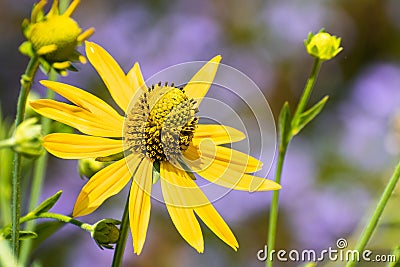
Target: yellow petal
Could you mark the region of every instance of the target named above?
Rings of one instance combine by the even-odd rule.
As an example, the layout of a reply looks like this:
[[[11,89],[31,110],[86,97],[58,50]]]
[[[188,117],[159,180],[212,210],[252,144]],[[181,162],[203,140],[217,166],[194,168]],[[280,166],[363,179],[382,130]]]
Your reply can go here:
[[[90,62],[96,70],[101,77],[108,89],[112,97],[115,101],[121,108],[125,112],[126,112],[132,97],[134,96],[136,89],[131,87],[125,74],[118,64],[108,52],[100,46],[92,42],[86,41],[86,54]]]
[[[193,144],[198,144],[204,139],[208,138],[212,140],[215,145],[225,144],[230,143],[237,142],[243,140],[246,136],[240,131],[228,126],[220,125],[213,125],[199,124],[194,134],[193,139]]]
[[[68,159],[75,159],[90,158],[103,157],[121,152],[123,149],[123,145],[121,140],[117,140],[105,138],[75,134],[57,133],[46,135],[43,140],[43,145],[47,151],[56,156],[61,158]]]
[[[200,253],[203,253],[204,249],[204,242],[201,229],[199,224],[194,214],[193,209],[189,208],[172,206],[166,204],[166,206],[173,223],[180,234],[188,243]]]
[[[146,238],[147,231],[150,215],[151,204],[150,203],[150,198],[152,182],[152,176],[153,166],[150,160],[146,156],[138,168],[133,182],[132,183],[129,199],[129,211],[130,225],[134,250],[134,251],[138,256],[141,252]]]
[[[62,15],[65,16],[71,16],[73,12],[74,12],[80,1],[81,0],[73,0],[70,5],[69,5],[67,9]]]
[[[114,125],[100,117],[97,117],[93,114],[86,110],[82,108],[64,103],[46,99],[43,99],[35,101],[29,103],[35,111],[44,116],[63,123],[68,125],[77,129],[83,133],[91,135],[109,137],[122,137],[122,125]]]
[[[222,58],[219,54],[213,58],[198,71],[184,88],[186,95],[190,98],[197,100],[196,108],[199,106],[202,99],[206,94],[212,83],[216,74],[219,64]]]
[[[229,227],[220,215],[215,209],[212,204],[210,204],[205,206],[194,208],[195,213],[196,213],[207,226],[211,230],[223,241],[233,248],[236,252],[239,246],[237,241],[234,235]]]
[[[161,188],[165,203],[171,218],[177,230],[186,241],[200,253],[202,253],[204,249],[204,243],[202,233],[198,222],[193,212],[193,207],[210,203],[205,196],[193,181],[183,170],[177,168],[170,163],[166,162],[161,162],[160,168],[161,182]]]
[[[127,75],[128,82],[131,88],[133,88],[135,92],[140,88],[145,89],[145,85],[146,86],[141,72],[140,67],[138,62],[136,62]]]
[[[233,161],[229,162],[230,154],[228,150],[231,150],[232,155],[238,152],[239,157],[242,153],[228,148],[216,147],[216,152],[212,152],[210,147],[203,146],[200,153],[197,147],[189,146],[188,150],[184,151],[184,155],[187,159],[184,159],[185,163],[195,172],[207,180],[218,185],[232,189],[254,192],[252,191],[261,191],[276,190],[281,188],[281,186],[273,181],[263,178],[247,174],[245,172],[254,168],[254,163],[253,166],[246,165],[246,159],[241,163],[238,161]],[[197,156],[200,159],[192,161],[186,160],[188,159],[192,159]]]
[[[202,162],[202,166],[206,166],[212,163],[216,163],[245,173],[250,173],[258,171],[262,168],[263,163],[255,158],[242,152],[232,149],[220,146],[216,146],[209,140],[203,139],[201,143],[197,145],[193,142],[186,151],[183,152],[183,155],[192,160],[199,158]]]
[[[80,107],[87,110],[96,115],[101,117],[110,124],[119,125],[123,125],[124,118],[117,113],[114,109],[102,100],[94,95],[76,87],[70,85],[52,81],[43,80],[39,83],[61,95],[73,103]]]
[[[94,175],[82,189],[74,206],[73,215],[75,217],[86,215],[91,213],[95,210],[108,198],[120,192],[127,183],[128,183],[132,176],[131,170],[135,170],[140,163],[142,158],[141,155],[132,154],[125,158],[120,160],[106,167]]]
[[[170,163],[162,161],[160,167],[161,183],[161,187],[163,194],[165,203],[172,206],[183,207],[189,207],[191,208],[205,205],[211,203],[197,185],[180,166],[176,167]]]
[[[162,162],[160,167],[161,175],[161,183],[162,191],[168,210],[175,208],[177,212],[186,213],[179,216],[190,216],[185,220],[190,220],[193,214],[191,208],[195,209],[194,210],[205,223],[216,235],[229,245],[236,250],[238,246],[236,239],[226,224],[197,185],[189,176],[185,171],[167,162]],[[187,229],[188,225],[180,224],[175,222],[171,215],[172,218],[176,227],[186,241],[198,250],[193,244],[198,239],[200,236],[186,233],[187,237],[181,232],[190,231]]]

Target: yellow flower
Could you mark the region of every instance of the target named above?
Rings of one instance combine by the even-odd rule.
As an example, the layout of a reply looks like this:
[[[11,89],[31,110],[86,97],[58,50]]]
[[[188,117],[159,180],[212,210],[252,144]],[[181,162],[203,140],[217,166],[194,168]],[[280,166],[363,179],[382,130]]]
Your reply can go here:
[[[315,35],[311,32],[309,34],[307,40],[304,40],[304,42],[307,52],[311,55],[322,60],[329,60],[336,56],[340,52],[344,49],[340,47],[341,39],[326,32],[323,29]]]
[[[81,45],[83,41],[90,37],[94,32],[94,27],[83,32],[76,21],[70,17],[76,8],[80,1],[74,0],[64,13],[60,15],[59,4],[58,0],[54,0],[51,8],[47,15],[44,15],[43,7],[46,5],[46,0],[41,0],[32,8],[31,21],[25,19],[22,23],[23,33],[27,40],[20,47],[20,52],[31,57],[38,56],[42,66],[48,73],[52,67],[62,75],[66,75],[66,70],[76,70],[70,63],[77,60],[84,64],[86,60],[76,49],[77,46]]]
[[[138,62],[126,75],[116,61],[102,48],[94,43],[86,42],[86,53],[89,60],[104,81],[112,97],[125,114],[125,118],[102,100],[89,93],[70,85],[49,81],[41,81],[43,85],[63,96],[75,105],[44,99],[31,102],[32,107],[40,114],[74,127],[85,135],[58,133],[47,135],[44,139],[44,146],[49,152],[58,157],[68,159],[97,158],[112,158],[116,161],[95,174],[82,189],[74,207],[73,216],[82,216],[93,212],[108,198],[120,192],[133,177],[129,199],[129,217],[134,249],[135,253],[140,254],[145,241],[150,213],[150,198],[153,182],[160,180],[163,198],[172,221],[183,238],[199,252],[203,252],[204,246],[202,232],[195,214],[221,239],[235,250],[238,248],[237,240],[228,226],[195,182],[191,170],[212,183],[236,190],[254,191],[277,190],[281,186],[272,181],[249,174],[261,169],[262,163],[249,155],[220,145],[239,141],[245,138],[244,134],[237,130],[227,126],[198,124],[198,119],[195,114],[200,103],[210,87],[218,68],[221,57],[217,55],[201,68],[183,88],[177,88],[172,84],[158,84],[146,88]]]

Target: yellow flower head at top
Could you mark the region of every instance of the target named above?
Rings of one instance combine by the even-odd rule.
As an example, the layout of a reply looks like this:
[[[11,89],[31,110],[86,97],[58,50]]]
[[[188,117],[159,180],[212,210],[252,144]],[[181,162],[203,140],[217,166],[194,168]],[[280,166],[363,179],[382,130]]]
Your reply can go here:
[[[41,65],[47,73],[52,67],[61,74],[66,75],[66,70],[76,70],[70,62],[79,61],[84,64],[86,60],[75,48],[80,45],[94,33],[94,27],[83,32],[76,21],[70,17],[79,3],[79,0],[74,0],[63,14],[60,13],[58,0],[54,0],[50,10],[45,16],[43,8],[46,4],[46,0],[42,0],[33,6],[31,17],[31,21],[25,19],[22,23],[23,34],[27,39],[20,47],[20,52],[31,57],[37,56],[40,60]]]
[[[197,111],[201,102],[211,85],[218,69],[221,56],[216,56],[203,66],[183,88],[177,88],[174,84],[162,83],[146,86],[137,62],[126,75],[108,52],[95,43],[86,42],[86,55],[103,80],[115,102],[124,111],[124,117],[102,100],[85,91],[70,85],[49,81],[40,81],[43,85],[61,95],[74,104],[69,104],[46,99],[31,102],[31,106],[42,115],[74,127],[83,134],[56,133],[48,135],[44,138],[44,147],[55,156],[66,159],[107,158],[115,161],[95,174],[81,190],[74,207],[73,216],[87,215],[97,209],[105,200],[121,191],[133,177],[129,197],[129,217],[133,243],[135,253],[140,255],[146,238],[151,206],[150,201],[153,183],[160,181],[163,198],[169,214],[177,230],[186,241],[199,252],[204,252],[203,235],[196,215],[222,240],[236,251],[238,243],[233,233],[195,181],[194,173],[215,184],[231,189],[250,191],[280,190],[280,185],[272,181],[250,174],[261,169],[262,163],[249,155],[221,145],[239,141],[246,137],[243,133],[229,126],[198,123]]]
[[[307,52],[311,55],[322,60],[329,60],[336,56],[340,52],[344,49],[340,47],[341,39],[328,33],[322,28],[317,34],[309,33],[307,40],[304,40],[304,42]]]

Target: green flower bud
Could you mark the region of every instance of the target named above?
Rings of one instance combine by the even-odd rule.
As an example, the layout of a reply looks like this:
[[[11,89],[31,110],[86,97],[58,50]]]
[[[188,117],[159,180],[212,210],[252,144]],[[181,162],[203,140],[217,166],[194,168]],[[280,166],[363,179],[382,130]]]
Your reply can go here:
[[[119,238],[119,229],[115,226],[121,224],[121,222],[117,220],[111,219],[103,219],[98,222],[93,226],[93,230],[91,234],[93,239],[95,240],[97,244],[102,250],[104,248],[111,249],[114,247],[110,244],[116,244]]]
[[[86,58],[75,49],[91,36],[94,32],[94,27],[83,32],[79,25],[71,16],[79,4],[79,0],[73,0],[64,13],[60,15],[59,1],[54,0],[49,12],[45,15],[43,9],[46,4],[46,0],[41,0],[33,7],[30,21],[26,18],[22,23],[22,27],[23,33],[27,40],[19,48],[20,52],[30,57],[38,57],[42,68],[48,73],[52,68],[62,75],[66,75],[68,70],[77,70],[70,62],[77,62],[86,63]]]
[[[80,159],[78,162],[78,171],[80,175],[82,178],[85,177],[89,179],[95,174],[102,169],[108,165],[110,164],[106,162],[102,162],[98,161],[93,158],[86,158],[84,159]]]
[[[43,149],[41,139],[41,133],[42,127],[40,124],[36,124],[38,120],[37,118],[29,118],[21,123],[17,128],[12,138],[14,143],[13,148],[15,151],[23,154],[29,157],[35,157],[39,156],[43,153]]]
[[[304,43],[308,53],[313,56],[322,60],[329,60],[336,56],[344,48],[340,47],[341,38],[336,37],[329,34],[322,30],[320,32],[314,35],[311,31],[309,34],[307,40],[304,41]]]

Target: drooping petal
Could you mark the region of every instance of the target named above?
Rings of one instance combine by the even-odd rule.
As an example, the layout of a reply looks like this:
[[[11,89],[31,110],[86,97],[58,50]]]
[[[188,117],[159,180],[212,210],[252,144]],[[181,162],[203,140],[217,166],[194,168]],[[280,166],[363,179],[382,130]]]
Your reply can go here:
[[[125,74],[118,64],[108,52],[100,46],[92,42],[86,41],[86,54],[90,62],[96,70],[101,77],[108,89],[112,97],[115,101],[121,108],[125,112],[126,112],[130,102],[136,91],[136,88],[131,88],[131,87]]]
[[[99,137],[90,136],[74,134],[60,133],[54,133],[48,135],[44,137],[43,141],[43,145],[47,151],[56,156],[60,158],[69,159],[77,159],[90,158],[103,157],[121,152],[122,152],[123,148],[122,140],[117,140]]]
[[[129,199],[129,211],[130,225],[134,250],[134,252],[138,255],[141,253],[146,237],[150,215],[150,211],[151,207],[150,198],[152,183],[152,170],[153,166],[151,162],[146,156],[138,168],[134,179],[132,183]]]
[[[220,62],[222,58],[219,54],[213,58],[207,63],[193,76],[189,82],[184,88],[186,95],[190,98],[197,100],[196,108],[198,107],[203,98],[206,94],[212,83],[214,79]]]
[[[212,140],[215,145],[225,144],[230,143],[237,142],[243,140],[246,136],[240,131],[228,126],[220,125],[213,125],[199,124],[197,127],[193,137],[193,143],[198,144],[204,139],[208,138]]]
[[[74,206],[73,215],[75,217],[81,216],[89,214],[95,210],[108,198],[120,192],[129,181],[133,174],[131,170],[139,165],[142,159],[141,155],[132,154],[106,167],[94,175],[82,189]]]
[[[99,98],[90,93],[76,87],[67,84],[51,81],[43,80],[39,82],[46,87],[52,90],[61,95],[73,103],[80,107],[87,110],[96,115],[102,117],[104,121],[106,121],[115,125],[123,125],[124,118],[117,113],[112,107]]]
[[[161,162],[160,166],[161,184],[162,192],[166,206],[174,225],[182,237],[201,254],[204,250],[204,242],[200,226],[194,214],[192,204],[193,206],[193,197],[202,197],[199,193],[200,189],[196,186],[195,187],[191,185],[187,186],[186,180],[191,178],[185,177],[181,170],[178,169],[174,172],[175,167],[167,162]],[[189,190],[184,192],[185,188]],[[188,191],[193,193],[192,196]],[[180,185],[184,185],[181,188]],[[200,202],[194,201],[200,204]],[[209,202],[207,199],[205,201]]]
[[[168,162],[161,162],[160,170],[161,178],[161,186],[163,193],[165,203],[173,206],[182,207],[187,207],[191,208],[205,205],[210,203],[210,202],[201,190],[180,166],[175,166]]]
[[[122,137],[122,125],[115,125],[107,121],[100,117],[98,117],[83,108],[52,100],[45,99],[41,99],[36,101],[31,102],[30,104],[35,111],[44,116],[68,125],[75,128],[83,133],[96,136],[113,137]]]
[[[196,249],[197,252],[202,253],[204,252],[204,242],[202,232],[199,224],[195,216],[192,208],[179,207],[173,206],[166,204],[166,206],[172,221],[179,233],[189,245]]]
[[[223,241],[230,246],[236,251],[239,246],[237,241],[234,235],[229,227],[220,215],[213,206],[214,205],[210,204],[205,206],[194,208],[195,213],[196,213],[207,226],[211,230]]]
[[[247,174],[245,173],[250,170],[254,170],[255,165],[246,165],[246,159],[242,162],[236,160],[229,161],[235,154],[237,152],[241,155],[239,151],[232,150],[228,148],[216,147],[213,153],[210,147],[206,146],[201,146],[201,153],[196,147],[190,146],[183,154],[187,158],[183,160],[192,170],[207,180],[218,185],[228,188],[237,190],[250,191],[250,192],[257,191],[277,190],[281,188],[281,186],[273,181],[263,178]],[[227,153],[229,149],[232,153]],[[222,149],[222,153],[219,153]]]
[[[136,91],[135,92],[140,88],[145,89],[145,85],[146,86],[141,72],[140,67],[138,62],[136,62],[127,75],[128,82],[131,88],[132,88]]]
[[[163,194],[167,207],[175,208],[182,212],[188,212],[187,210],[193,209],[211,230],[220,238],[229,245],[236,250],[238,246],[236,239],[231,231],[224,221],[195,182],[191,179],[187,173],[178,166],[175,166],[167,162],[162,162],[160,167],[161,175],[161,185]],[[185,228],[180,230],[178,227],[186,227],[181,225],[177,225],[174,223],[182,236],[184,235],[180,232],[188,231]],[[191,244],[185,237],[184,238]]]

